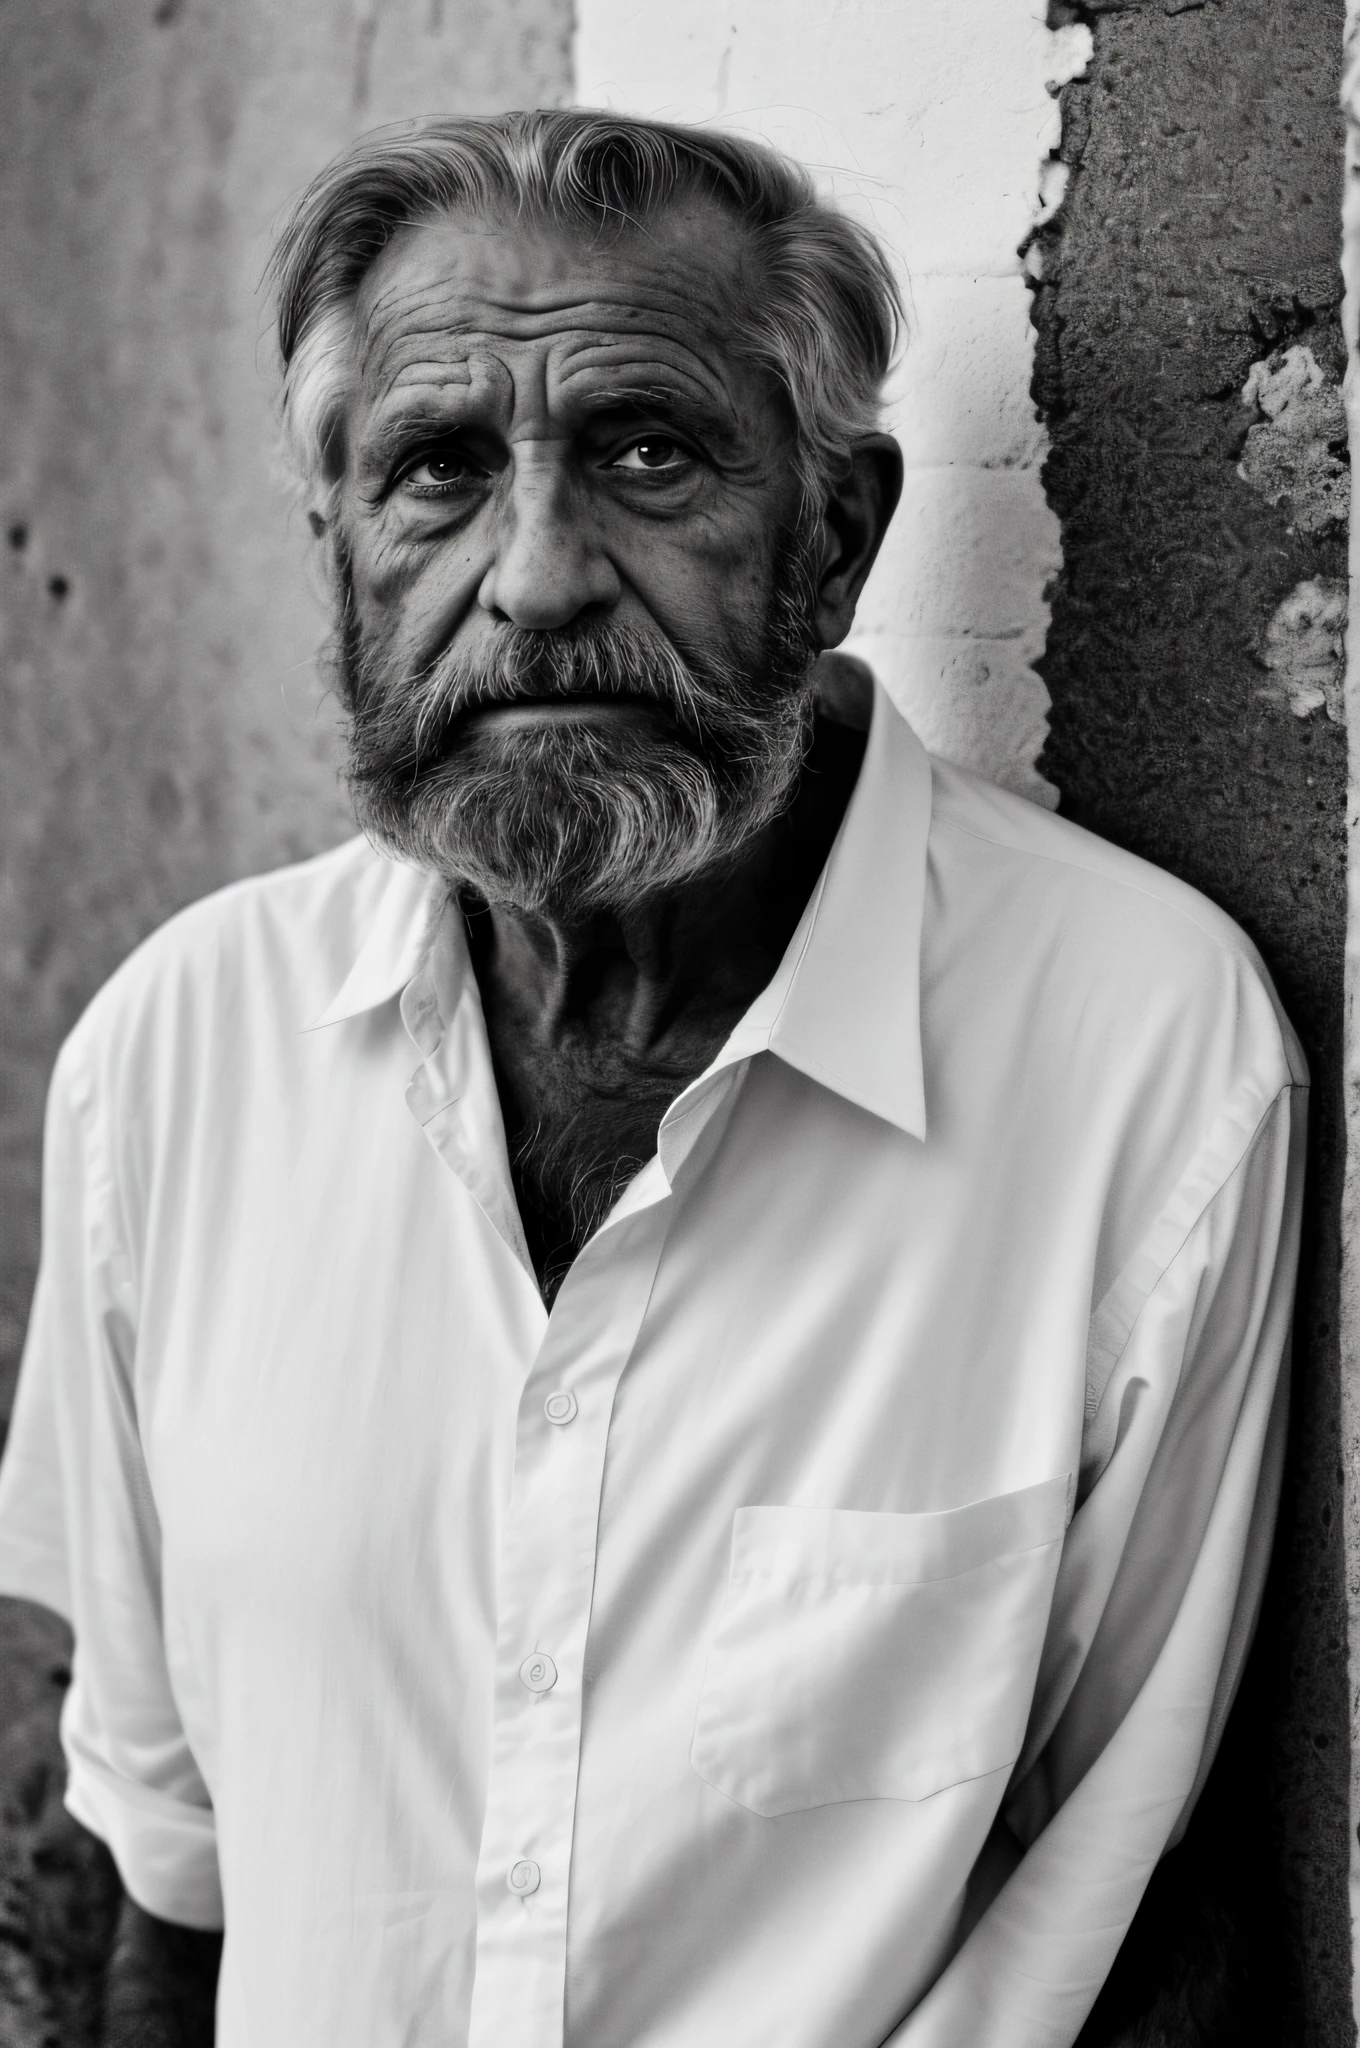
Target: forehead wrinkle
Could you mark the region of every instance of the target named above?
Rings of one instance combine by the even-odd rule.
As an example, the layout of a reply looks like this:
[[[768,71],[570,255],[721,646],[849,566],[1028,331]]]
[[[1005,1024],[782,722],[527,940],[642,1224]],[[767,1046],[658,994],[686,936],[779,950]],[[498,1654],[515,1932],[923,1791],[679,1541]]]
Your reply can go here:
[[[391,351],[405,353],[412,343],[452,343],[467,337],[528,344],[570,334],[667,343],[698,356],[715,349],[726,356],[730,344],[721,319],[706,315],[704,295],[654,279],[592,279],[588,291],[565,291],[556,283],[503,296],[482,280],[474,284],[454,278],[426,278],[404,287],[395,280],[385,286],[366,308],[360,301],[356,361],[360,378],[381,380]]]
[[[588,301],[574,303],[558,313],[495,318],[499,308],[465,305],[456,318],[434,316],[435,310],[425,306],[381,333],[368,332],[361,340],[357,364],[360,381],[382,383],[395,356],[401,368],[421,354],[427,359],[457,360],[471,352],[504,347],[523,348],[546,342],[551,352],[562,346],[573,352],[595,348],[654,349],[671,359],[679,352],[699,363],[711,352],[731,359],[718,334],[689,318],[657,323],[654,309],[601,307]],[[612,317],[623,310],[627,319]]]
[[[419,278],[406,284],[395,278],[370,297],[362,284],[356,304],[357,366],[361,379],[382,378],[387,354],[414,341],[432,341],[465,333],[474,325],[469,296],[454,280]]]
[[[372,269],[357,291],[357,308],[366,326],[401,313],[402,307],[428,299],[483,306],[509,318],[548,319],[585,312],[594,307],[627,314],[634,308],[654,313],[671,309],[687,320],[693,320],[696,306],[706,302],[696,294],[696,286],[740,286],[741,279],[717,277],[711,260],[688,261],[680,252],[666,265],[614,268],[598,262],[587,266],[585,275],[536,279],[526,275],[507,282],[453,264],[404,281],[399,275],[375,282]]]
[[[471,378],[470,360],[473,355],[487,352],[476,347],[476,335],[454,336],[446,326],[413,326],[387,337],[379,350],[366,349],[359,355],[358,374],[361,386],[378,391],[391,390],[415,365],[432,376],[444,371],[454,375],[460,371]],[[447,344],[466,338],[473,345],[458,351]]]
[[[399,392],[423,389],[434,392],[483,388],[499,413],[508,399],[513,412],[515,390],[565,404],[572,410],[596,410],[612,401],[609,394],[666,398],[730,432],[737,416],[729,378],[695,351],[665,335],[603,335],[592,333],[547,336],[547,348],[479,332],[453,338],[443,329],[412,329],[399,339],[393,337],[381,364],[370,363],[362,382],[370,409],[383,410]],[[609,391],[597,397],[590,387],[603,380]]]
[[[696,193],[604,242],[550,219],[529,218],[495,207],[453,206],[399,229],[359,281],[356,309],[365,325],[416,297],[432,294],[483,305],[507,316],[557,317],[598,302],[615,302],[621,312],[637,306],[675,315],[690,327],[710,308],[715,311],[749,289],[752,250],[748,233],[726,208]]]

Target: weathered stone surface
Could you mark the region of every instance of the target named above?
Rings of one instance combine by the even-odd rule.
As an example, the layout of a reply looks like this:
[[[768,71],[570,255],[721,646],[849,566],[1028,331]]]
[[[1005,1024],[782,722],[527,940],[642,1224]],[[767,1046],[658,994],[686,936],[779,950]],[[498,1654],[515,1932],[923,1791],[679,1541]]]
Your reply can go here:
[[[1287,505],[1292,529],[1305,533],[1326,533],[1347,526],[1350,498],[1350,471],[1345,414],[1340,387],[1329,382],[1309,349],[1294,343],[1253,364],[1242,393],[1243,402],[1259,415],[1248,431],[1237,474],[1275,506]]]
[[[1281,688],[1285,649],[1321,668],[1347,569],[1335,494],[1301,519],[1319,481],[1336,486],[1335,399],[1345,361],[1338,316],[1341,0],[1210,0],[1194,8],[1152,1],[1057,10],[1094,26],[1095,56],[1087,81],[1065,88],[1063,156],[1073,171],[1062,211],[1041,236],[1036,392],[1054,441],[1045,479],[1064,529],[1044,675],[1054,700],[1044,766],[1071,816],[1184,876],[1224,905],[1258,941],[1305,1042],[1315,1078],[1314,1151],[1286,1497],[1267,1610],[1229,1745],[1195,1824],[1128,1945],[1129,1963],[1092,2026],[1091,2041],[1115,2039],[1138,2007],[1138,1973],[1164,1985],[1163,2011],[1143,2039],[1171,2044],[1255,2040],[1338,2048],[1353,2041],[1349,1976],[1346,1672],[1337,1348],[1346,739],[1323,677]],[[1310,476],[1265,465],[1249,437],[1268,422],[1290,359],[1305,411],[1294,449],[1315,442]]]

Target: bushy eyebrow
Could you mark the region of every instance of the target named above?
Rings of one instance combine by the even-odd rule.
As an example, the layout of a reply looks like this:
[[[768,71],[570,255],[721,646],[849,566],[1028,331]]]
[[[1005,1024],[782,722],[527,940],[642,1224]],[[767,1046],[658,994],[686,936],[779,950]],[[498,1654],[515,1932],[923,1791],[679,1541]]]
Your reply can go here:
[[[466,386],[456,387],[453,397],[420,394],[404,396],[402,403],[386,407],[375,408],[365,425],[366,437],[384,445],[416,435],[445,431],[456,432],[479,421],[480,416],[470,411],[466,403],[459,404],[458,397],[466,398]]]
[[[469,423],[449,415],[435,404],[409,407],[388,416],[375,424],[370,423],[362,434],[356,437],[355,450],[361,468],[371,474],[385,471],[398,456],[415,443],[453,436],[464,430]]]
[[[614,414],[625,420],[645,415],[705,442],[730,446],[737,433],[737,422],[731,410],[691,389],[663,379],[611,382],[571,393],[571,410],[580,418],[606,420]],[[371,474],[385,470],[412,443],[474,431],[480,423],[458,404],[442,404],[436,398],[416,399],[369,426],[357,444],[361,467]],[[465,396],[468,386],[461,382],[450,388]]]
[[[736,421],[730,409],[705,399],[696,393],[665,382],[612,383],[583,392],[573,401],[582,413],[593,417],[615,413],[629,415],[648,414],[689,431],[702,439],[727,440],[735,433]]]

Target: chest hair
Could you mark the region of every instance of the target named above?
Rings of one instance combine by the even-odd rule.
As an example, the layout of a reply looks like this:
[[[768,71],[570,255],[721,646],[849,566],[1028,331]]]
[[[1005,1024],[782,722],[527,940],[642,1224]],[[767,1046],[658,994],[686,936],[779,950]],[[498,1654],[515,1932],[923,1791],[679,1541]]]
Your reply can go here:
[[[708,1063],[731,1027],[726,1019],[669,1033],[664,1049],[638,1054],[611,1036],[574,1023],[545,1045],[503,1014],[488,1021],[516,1196],[540,1287],[550,1304],[577,1253],[602,1222],[629,1182],[655,1153],[659,1123],[673,1099]]]

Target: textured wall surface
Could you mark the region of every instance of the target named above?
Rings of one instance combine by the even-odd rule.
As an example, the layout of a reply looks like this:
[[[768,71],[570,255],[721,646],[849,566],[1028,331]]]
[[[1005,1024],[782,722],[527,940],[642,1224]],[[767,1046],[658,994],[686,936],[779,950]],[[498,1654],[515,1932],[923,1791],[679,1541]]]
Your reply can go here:
[[[1044,765],[1071,816],[1184,876],[1224,905],[1259,942],[1306,1044],[1316,1084],[1312,1194],[1283,1524],[1266,1614],[1230,1742],[1192,1834],[1130,1944],[1130,1961],[1184,1985],[1168,2042],[1263,2040],[1342,2048],[1353,2039],[1349,1970],[1346,1647],[1338,1397],[1338,1294],[1346,762],[1338,656],[1346,561],[1339,256],[1341,0],[1149,0],[1059,9],[1095,29],[1089,77],[1063,92],[1063,156],[1072,171],[1064,205],[1033,251],[1040,344],[1035,388],[1054,444],[1045,475],[1064,541],[1044,673],[1054,701]],[[1115,1984],[1095,2032],[1116,2022],[1123,1991]]]
[[[310,175],[354,132],[410,113],[557,102],[569,95],[569,0],[28,0],[0,11],[0,273],[6,281],[0,344],[0,1166],[4,1265],[0,1280],[0,1418],[6,1413],[37,1253],[38,1142],[43,1092],[56,1045],[90,994],[139,939],[179,906],[228,879],[318,850],[352,830],[334,786],[330,727],[313,660],[324,630],[300,521],[272,477],[271,356],[258,286],[273,220]],[[0,2045],[75,2048],[90,2036],[92,1968],[107,1930],[108,1874],[91,1841],[63,1817],[52,1711],[64,1668],[61,1633],[0,1602]]]
[[[888,414],[908,461],[904,496],[846,645],[872,663],[930,747],[1044,803],[1055,798],[1036,771],[1048,696],[1034,668],[1048,622],[1045,587],[1058,565],[1058,527],[1039,480],[1046,442],[1030,396],[1034,342],[1020,249],[1035,221],[1056,201],[1065,173],[1057,159],[1058,111],[1050,86],[1082,69],[1091,40],[1081,23],[1050,31],[1035,0],[953,0],[953,5],[902,6],[899,0],[730,0],[677,0],[662,10],[627,0],[578,0],[577,94],[583,101],[755,131],[813,165],[824,187],[872,224],[898,262],[911,331]]]
[[[272,361],[259,285],[273,221],[310,175],[354,132],[404,114],[561,100],[568,90],[568,0],[261,0],[31,0],[0,15],[0,272],[8,281],[0,353],[0,655],[4,676],[0,1029],[5,1061],[0,1150],[7,1254],[0,1311],[10,1370],[26,1312],[36,1246],[36,1120],[51,1054],[80,1007],[132,945],[174,909],[227,879],[317,850],[351,829],[335,791],[313,657],[325,627],[309,575],[303,526],[272,474]]]
[[[1347,1153],[1341,1272],[1342,1416],[1346,1511],[1346,1567],[1350,1633],[1351,1795],[1351,1914],[1353,1973],[1352,1999],[1355,2018],[1360,2021],[1360,1782],[1360,1034],[1356,1027],[1360,981],[1360,745],[1360,634],[1349,635],[1344,701],[1350,739],[1348,827],[1349,906],[1346,971],[1346,1035],[1344,1075]],[[1345,194],[1343,204],[1343,270],[1347,281],[1343,312],[1348,354],[1346,397],[1353,476],[1360,471],[1360,0],[1346,0],[1346,70],[1342,95],[1347,125]],[[1360,590],[1360,524],[1352,520],[1349,541],[1349,583],[1351,592]]]

